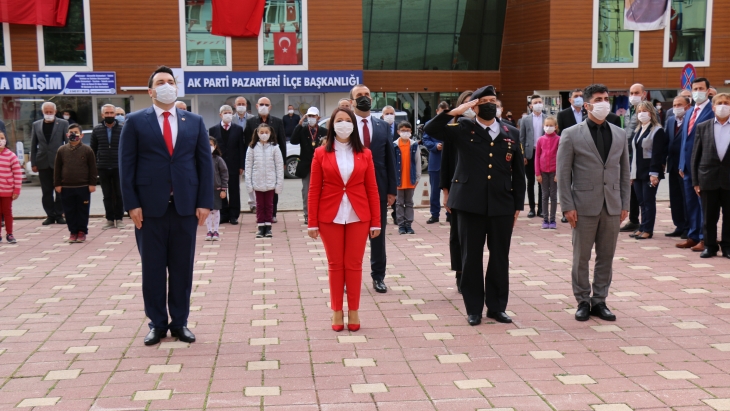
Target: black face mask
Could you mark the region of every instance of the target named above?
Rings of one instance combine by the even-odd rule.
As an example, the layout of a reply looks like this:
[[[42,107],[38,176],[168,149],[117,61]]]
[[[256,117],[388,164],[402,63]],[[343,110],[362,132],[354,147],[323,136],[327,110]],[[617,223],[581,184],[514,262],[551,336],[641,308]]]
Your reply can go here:
[[[496,116],[497,107],[495,103],[487,103],[478,105],[480,111],[477,113],[478,117],[484,120],[489,121],[495,118]]]
[[[103,120],[106,124],[112,124],[116,121],[114,117],[104,117]]]
[[[370,111],[371,107],[371,101],[369,97],[365,96],[361,96],[356,99],[356,108],[361,111],[366,112]]]

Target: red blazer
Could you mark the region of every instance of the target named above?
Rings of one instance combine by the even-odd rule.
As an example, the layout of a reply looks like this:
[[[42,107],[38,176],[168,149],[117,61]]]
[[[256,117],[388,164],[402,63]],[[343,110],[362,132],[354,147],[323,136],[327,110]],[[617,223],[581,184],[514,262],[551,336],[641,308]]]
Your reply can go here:
[[[321,146],[315,150],[311,167],[310,182],[308,198],[308,228],[318,228],[320,222],[327,223],[332,223],[338,212],[344,194],[347,193],[350,203],[361,222],[370,222],[369,227],[381,227],[380,202],[371,150],[366,149],[361,153],[354,153],[354,168],[348,182],[344,184],[337,162],[335,152],[326,152],[325,147]]]

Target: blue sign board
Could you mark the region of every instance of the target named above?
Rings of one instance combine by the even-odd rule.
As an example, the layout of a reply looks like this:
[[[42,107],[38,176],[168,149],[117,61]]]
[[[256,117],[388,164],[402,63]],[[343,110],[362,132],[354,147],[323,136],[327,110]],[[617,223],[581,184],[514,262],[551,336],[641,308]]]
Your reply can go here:
[[[25,95],[83,95],[116,94],[116,72],[0,72],[0,94]]]
[[[691,90],[691,86],[694,81],[696,77],[696,70],[692,64],[686,64],[682,71],[681,80],[681,87],[684,89]]]
[[[246,72],[185,72],[183,84],[185,94],[232,94],[255,93],[315,93],[338,92],[349,92],[351,88],[362,82],[362,71],[358,70],[351,71],[268,71]]]

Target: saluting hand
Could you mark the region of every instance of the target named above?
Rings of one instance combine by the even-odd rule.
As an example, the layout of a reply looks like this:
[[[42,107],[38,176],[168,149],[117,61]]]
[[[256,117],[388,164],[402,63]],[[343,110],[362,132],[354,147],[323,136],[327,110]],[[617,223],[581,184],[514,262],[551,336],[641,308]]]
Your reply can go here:
[[[470,108],[472,108],[477,105],[479,101],[478,99],[475,99],[468,102],[466,102],[448,112],[448,114],[455,117],[458,116],[462,115]]]

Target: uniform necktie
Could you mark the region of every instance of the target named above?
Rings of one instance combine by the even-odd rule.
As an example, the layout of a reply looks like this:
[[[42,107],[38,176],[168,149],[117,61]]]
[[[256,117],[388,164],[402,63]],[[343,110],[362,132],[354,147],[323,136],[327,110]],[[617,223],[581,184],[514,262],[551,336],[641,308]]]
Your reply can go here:
[[[163,124],[163,136],[168,149],[170,155],[172,156],[173,152],[173,148],[172,133],[171,126],[168,118],[172,114],[169,112],[163,112],[164,119]]]
[[[697,107],[693,112],[693,114],[688,125],[688,135],[691,134],[692,131],[695,124],[696,119],[699,113],[699,107]]]
[[[371,139],[370,132],[368,126],[367,120],[366,119],[362,119],[363,125],[363,136],[364,144],[366,148],[369,148]]]

